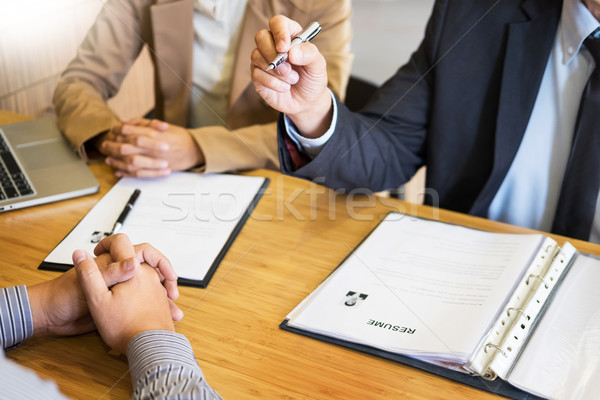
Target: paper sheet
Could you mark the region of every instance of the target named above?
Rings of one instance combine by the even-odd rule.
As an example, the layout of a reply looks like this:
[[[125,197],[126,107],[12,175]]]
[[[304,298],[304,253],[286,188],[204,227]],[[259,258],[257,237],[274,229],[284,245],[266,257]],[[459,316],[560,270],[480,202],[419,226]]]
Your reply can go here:
[[[598,287],[600,280],[600,260],[592,257],[579,254],[539,324],[533,334],[510,377],[509,381],[516,386],[544,397],[559,399],[597,399],[600,392],[600,291]]]
[[[542,235],[521,235],[489,233],[437,222],[424,220],[393,213],[389,215],[350,257],[312,294],[309,300],[300,304],[288,317],[291,326],[404,354],[461,362],[471,353],[507,298],[518,279],[526,268],[542,240]]]
[[[264,182],[266,178],[245,176],[213,174],[202,175],[193,173],[179,172],[165,178],[147,179],[123,178],[110,190],[58,246],[48,256],[44,261],[61,264],[72,264],[71,255],[75,249],[82,248],[91,253],[96,245],[112,228],[132,192],[138,187],[142,193],[120,231],[126,233],[134,244],[148,242],[164,254],[171,262],[179,277],[197,280],[203,279]]]

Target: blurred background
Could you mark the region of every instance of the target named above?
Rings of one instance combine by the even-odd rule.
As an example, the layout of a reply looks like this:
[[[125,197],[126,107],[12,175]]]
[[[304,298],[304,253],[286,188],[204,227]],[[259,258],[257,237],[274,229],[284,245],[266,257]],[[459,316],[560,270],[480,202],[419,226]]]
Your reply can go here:
[[[52,105],[52,94],[62,71],[75,54],[77,48],[105,2],[100,0],[1,0],[0,5],[0,109],[37,117],[54,116]],[[352,20],[354,31],[352,50],[355,55],[352,75],[378,86],[394,73],[399,66],[405,63],[421,41],[425,25],[431,11],[433,0],[352,0],[353,10]],[[152,107],[153,88],[152,71],[148,52],[144,50],[129,73],[118,95],[108,103],[122,119],[146,114]],[[417,198],[408,192],[407,200],[418,202]],[[418,180],[416,187],[422,187],[422,175]]]

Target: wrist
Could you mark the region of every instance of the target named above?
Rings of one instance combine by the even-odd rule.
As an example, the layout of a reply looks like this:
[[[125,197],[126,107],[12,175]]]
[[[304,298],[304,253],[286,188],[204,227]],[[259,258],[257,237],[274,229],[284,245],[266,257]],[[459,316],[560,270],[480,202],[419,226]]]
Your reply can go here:
[[[192,165],[188,168],[195,168],[200,167],[205,164],[205,158],[202,149],[199,144],[195,139],[191,132],[192,131],[188,131],[192,139],[194,152],[193,156],[193,160]]]
[[[104,150],[102,149],[102,145],[107,139],[110,132],[110,130],[106,130],[106,131],[101,132],[94,137],[89,140],[90,144],[92,145],[93,149],[101,154],[106,155]],[[90,150],[89,147],[88,150]]]
[[[49,324],[44,305],[46,304],[44,283],[26,287],[29,300],[33,326],[33,334],[36,335],[44,334],[48,333],[49,328]]]
[[[291,119],[301,135],[308,138],[317,138],[323,135],[329,128],[331,126],[333,114],[333,107],[332,98],[328,90],[324,90],[317,100],[311,103],[310,107],[300,112],[293,114],[288,114],[288,117]]]

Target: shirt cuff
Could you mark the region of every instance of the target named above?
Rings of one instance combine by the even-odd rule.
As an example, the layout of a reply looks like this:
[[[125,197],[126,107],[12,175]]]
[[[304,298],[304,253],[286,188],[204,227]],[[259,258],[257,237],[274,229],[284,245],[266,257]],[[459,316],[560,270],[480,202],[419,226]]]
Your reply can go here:
[[[284,122],[286,131],[291,140],[295,143],[298,148],[303,150],[312,160],[319,154],[333,134],[335,130],[337,119],[337,106],[333,92],[329,89],[327,89],[331,95],[333,108],[333,114],[331,126],[329,128],[324,134],[317,138],[312,139],[302,136],[294,124],[288,116],[284,114]]]
[[[30,305],[25,285],[0,289],[0,342],[5,350],[18,346],[24,340],[33,335],[33,323]]]
[[[132,382],[134,386],[142,379],[145,379],[150,371],[156,371],[169,366],[181,366],[202,376],[202,371],[197,363],[189,340],[184,336],[175,332],[159,330],[153,330],[140,333],[132,338],[127,347],[127,355],[130,367]]]

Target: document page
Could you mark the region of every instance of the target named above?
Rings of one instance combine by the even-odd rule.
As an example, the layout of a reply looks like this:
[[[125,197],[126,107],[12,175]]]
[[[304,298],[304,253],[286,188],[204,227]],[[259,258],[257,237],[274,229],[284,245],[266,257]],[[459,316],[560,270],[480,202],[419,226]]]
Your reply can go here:
[[[141,190],[140,196],[126,219],[120,232],[127,234],[134,244],[148,242],[164,254],[171,262],[179,277],[195,280],[202,280],[213,264],[263,185],[265,178],[259,177],[218,174],[199,175],[195,173],[179,172],[164,178],[148,179],[123,178],[109,191],[47,258],[45,262],[61,264],[72,264],[71,255],[75,249],[82,248],[91,253],[98,242],[109,233],[135,188]]]
[[[543,235],[523,235],[490,233],[438,222],[416,218],[392,212],[327,280],[293,311],[288,316],[290,326],[330,336],[432,361],[464,362],[492,322],[530,262],[543,239]]]
[[[509,378],[512,384],[525,390],[547,398],[556,399],[597,399],[600,392],[600,291],[597,286],[600,281],[600,260],[591,256],[579,254],[574,262],[523,352]]]

